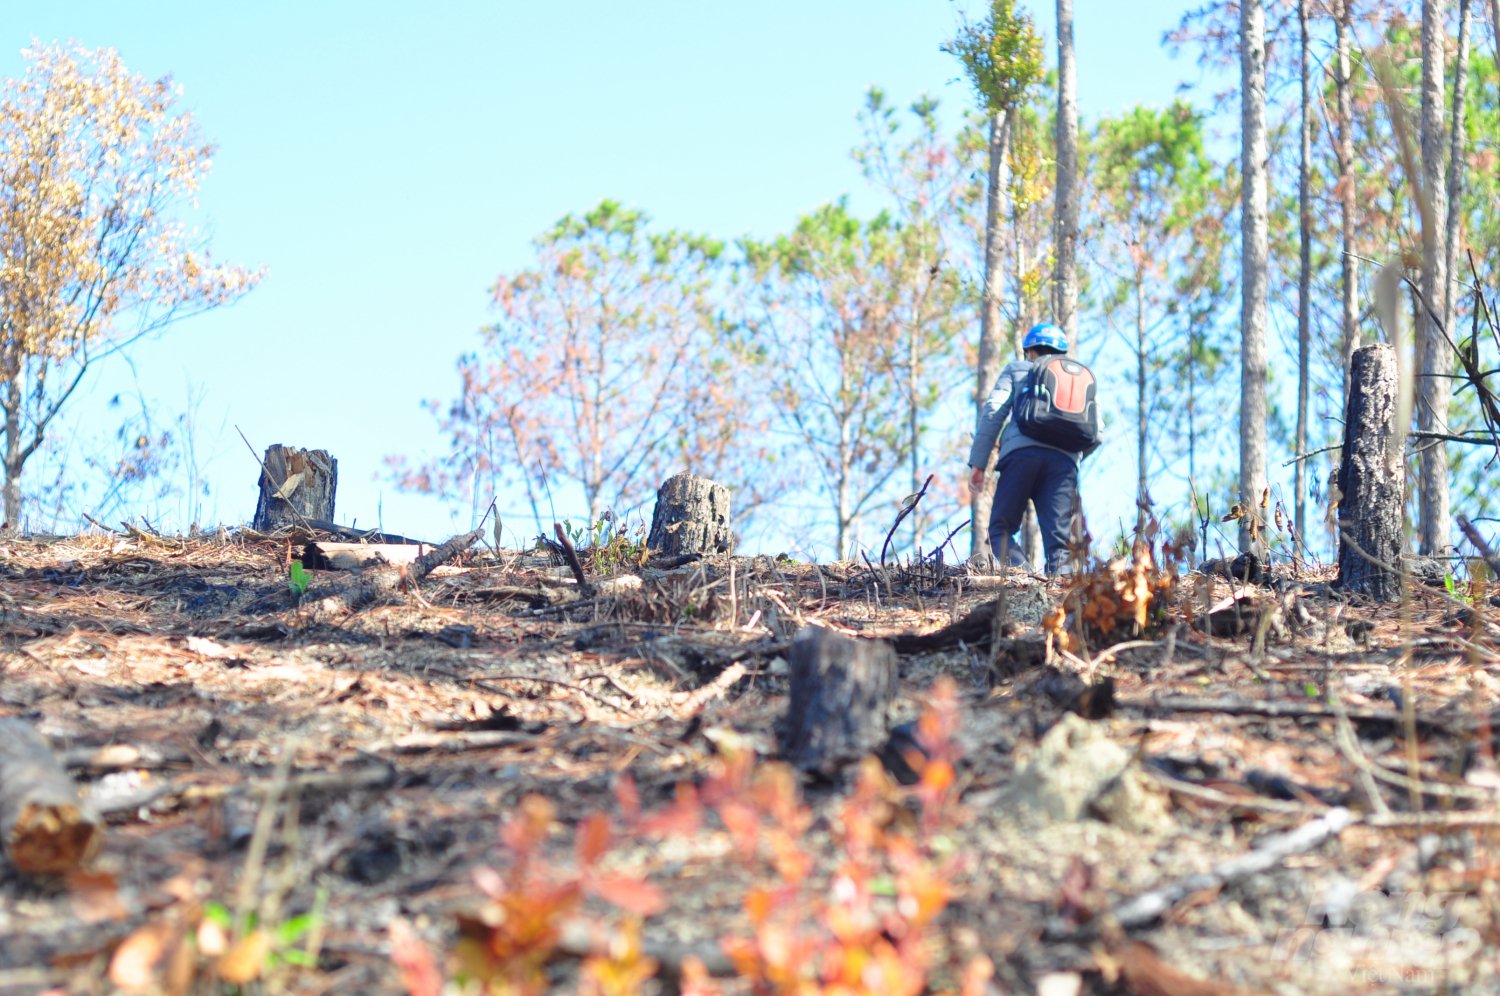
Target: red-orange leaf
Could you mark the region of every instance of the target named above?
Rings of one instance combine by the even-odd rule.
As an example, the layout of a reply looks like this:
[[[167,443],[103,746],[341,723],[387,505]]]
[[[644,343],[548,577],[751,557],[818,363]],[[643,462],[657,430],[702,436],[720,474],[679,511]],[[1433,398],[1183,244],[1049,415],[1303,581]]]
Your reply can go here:
[[[588,883],[588,890],[598,897],[626,911],[642,916],[651,916],[666,908],[666,899],[661,890],[649,882],[634,876],[617,874],[592,876]]]

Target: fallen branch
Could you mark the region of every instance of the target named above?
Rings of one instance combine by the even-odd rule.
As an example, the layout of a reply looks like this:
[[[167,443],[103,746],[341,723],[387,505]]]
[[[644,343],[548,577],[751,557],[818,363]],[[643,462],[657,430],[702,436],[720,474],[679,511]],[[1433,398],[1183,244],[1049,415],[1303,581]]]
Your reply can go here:
[[[939,650],[962,643],[975,648],[987,647],[991,641],[996,601],[991,600],[979,605],[957,621],[932,632],[923,634],[903,634],[886,637],[898,654],[905,654]]]
[[[1271,870],[1287,858],[1314,849],[1356,821],[1355,816],[1347,808],[1337,807],[1296,829],[1268,838],[1253,850],[1215,865],[1210,871],[1188,875],[1117,905],[1109,918],[1126,930],[1153,925],[1182,900],[1198,892],[1215,891],[1255,875]],[[1076,929],[1060,921],[1048,925],[1047,932],[1053,939],[1075,935]]]
[[[232,797],[249,796],[263,799],[293,790],[301,797],[323,797],[363,790],[389,788],[395,784],[397,771],[393,765],[383,763],[351,770],[317,771],[286,777],[278,786],[276,778],[262,778],[239,783],[206,785],[192,784],[183,786],[165,783],[101,802],[98,807],[101,815],[110,816],[132,812],[148,806],[161,810],[188,804],[216,801]]]
[[[747,670],[742,663],[733,663],[714,680],[697,689],[674,695],[674,712],[679,719],[686,719],[698,715],[709,701],[726,693],[733,685],[747,674]]]
[[[1310,718],[1336,720],[1338,714],[1322,705],[1293,701],[1250,700],[1231,698],[1212,699],[1187,696],[1167,695],[1158,697],[1123,697],[1116,700],[1117,706],[1148,712],[1203,712],[1227,715],[1251,715],[1272,718]],[[1399,725],[1404,723],[1404,718],[1398,710],[1346,709],[1342,712],[1350,719],[1361,722],[1375,722]],[[1418,726],[1428,729],[1450,729],[1451,725],[1431,717],[1418,716],[1416,722]]]
[[[1176,778],[1155,767],[1147,766],[1146,770],[1172,792],[1224,807],[1277,813],[1287,815],[1309,816],[1310,808],[1305,804],[1257,796],[1239,796]]]
[[[512,731],[475,730],[438,733],[415,733],[369,745],[365,749],[367,753],[378,754],[389,752],[406,754],[433,752],[457,752],[536,744],[539,739],[534,735]]]
[[[422,674],[435,674],[473,687],[509,698],[515,697],[511,693],[492,684],[499,681],[534,682],[559,687],[592,699],[614,710],[634,718],[634,714],[628,710],[588,689],[569,682],[524,674],[489,674],[482,677],[465,675],[436,666],[426,666],[422,668]],[[581,680],[599,677],[604,678],[634,701],[639,701],[634,694],[622,688],[603,672],[584,676]]]
[[[344,537],[357,542],[394,545],[412,545],[433,546],[426,541],[414,539],[376,529],[364,530],[343,526],[331,521],[319,519],[306,519],[307,525],[313,529]]]
[[[481,538],[484,524],[482,520],[477,528],[467,533],[456,536],[423,555],[408,565],[400,565],[370,572],[363,578],[309,604],[308,608],[316,615],[330,615],[356,612],[406,587],[419,585],[433,570],[466,550]]]
[[[1466,812],[1424,813],[1389,813],[1366,816],[1361,820],[1362,824],[1375,828],[1390,829],[1412,829],[1431,831],[1500,827],[1500,813]]]
[[[1477,549],[1495,577],[1500,579],[1500,557],[1489,546],[1470,520],[1463,516],[1459,516],[1456,521],[1464,535]]]
[[[103,839],[103,826],[97,813],[79,797],[78,789],[44,739],[31,725],[17,718],[0,718],[0,844],[15,869],[27,874],[58,874],[78,868],[97,851]]]

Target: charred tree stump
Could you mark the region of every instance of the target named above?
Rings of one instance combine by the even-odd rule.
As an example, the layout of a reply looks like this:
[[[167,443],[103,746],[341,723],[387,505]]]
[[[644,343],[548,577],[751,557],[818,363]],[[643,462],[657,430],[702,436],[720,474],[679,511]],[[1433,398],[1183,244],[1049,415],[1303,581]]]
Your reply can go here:
[[[1386,344],[1370,344],[1355,351],[1351,362],[1341,465],[1337,474],[1339,542],[1337,588],[1363,594],[1385,603],[1400,599],[1399,563],[1403,546],[1404,472],[1401,435],[1394,423],[1397,409],[1397,368],[1394,350]]]
[[[103,825],[97,814],[80,799],[78,789],[43,738],[28,724],[15,718],[0,718],[0,842],[12,866],[26,874],[60,874],[78,867],[97,851],[103,837]]]
[[[696,555],[731,552],[735,545],[735,538],[730,528],[730,492],[728,488],[706,478],[684,473],[669,478],[659,489],[647,545],[654,553],[669,555]]]
[[[335,497],[337,482],[337,461],[325,450],[305,450],[275,444],[267,448],[259,481],[259,496],[253,526],[256,531],[270,532],[285,526],[304,525],[310,520],[330,520],[334,518]]]
[[[851,638],[820,627],[806,627],[798,634],[790,649],[790,691],[787,712],[778,723],[776,731],[781,755],[800,770],[828,776],[869,754],[878,752],[888,738],[887,710],[896,690],[897,668],[895,650],[886,642]]]

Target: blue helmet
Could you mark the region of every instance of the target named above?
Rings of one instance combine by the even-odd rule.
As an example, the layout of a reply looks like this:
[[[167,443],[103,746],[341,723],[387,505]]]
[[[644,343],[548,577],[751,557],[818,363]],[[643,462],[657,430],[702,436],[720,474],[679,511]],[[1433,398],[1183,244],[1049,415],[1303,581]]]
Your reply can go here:
[[[1048,322],[1043,322],[1032,327],[1027,333],[1023,340],[1022,345],[1023,350],[1039,347],[1048,348],[1064,354],[1068,348],[1068,342],[1066,334],[1059,326]]]

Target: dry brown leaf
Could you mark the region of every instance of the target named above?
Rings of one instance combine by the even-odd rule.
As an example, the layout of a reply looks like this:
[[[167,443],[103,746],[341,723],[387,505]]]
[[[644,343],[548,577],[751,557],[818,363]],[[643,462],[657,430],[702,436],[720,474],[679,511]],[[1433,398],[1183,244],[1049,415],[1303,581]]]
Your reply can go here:
[[[137,929],[120,944],[111,959],[108,974],[112,983],[126,992],[144,991],[155,984],[160,963],[164,956],[171,932],[164,923],[152,923]]]
[[[1168,963],[1148,944],[1137,941],[1128,943],[1114,954],[1129,992],[1143,996],[1238,996],[1242,991],[1234,987],[1218,982],[1200,979]]]
[[[259,978],[272,948],[272,937],[264,930],[256,929],[232,945],[218,961],[217,972],[223,980],[233,985],[245,985]]]

